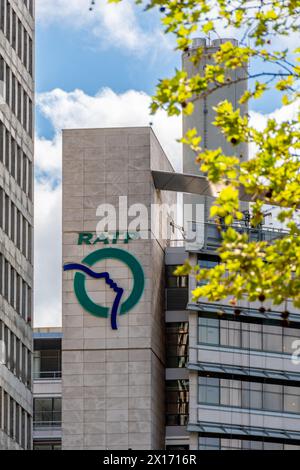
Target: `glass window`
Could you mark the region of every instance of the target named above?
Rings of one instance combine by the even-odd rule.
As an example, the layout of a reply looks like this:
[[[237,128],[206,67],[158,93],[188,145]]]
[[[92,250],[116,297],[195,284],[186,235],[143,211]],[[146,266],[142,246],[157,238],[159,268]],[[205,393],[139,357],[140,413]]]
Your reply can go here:
[[[27,376],[27,363],[26,365],[27,359],[27,350],[25,346],[21,344],[22,365],[22,375],[21,379],[24,384],[26,384]]]
[[[283,352],[285,353],[292,354],[295,350],[295,348],[293,348],[293,342],[297,340],[299,341],[300,339],[300,329],[284,328],[283,333]]]
[[[10,331],[6,325],[4,327],[4,335],[5,353],[5,364],[8,368],[9,364],[9,353],[10,351],[9,347]]]
[[[250,345],[250,349],[258,350],[262,350],[263,346],[262,335],[262,325],[258,324],[249,324],[249,329]]]
[[[33,445],[33,450],[61,450],[61,443],[57,443],[45,442],[47,443],[39,442],[34,442]]]
[[[178,322],[174,323],[166,323],[166,347],[167,363],[167,367],[175,368],[180,367],[186,367],[187,362],[188,358],[188,322]]]
[[[4,230],[7,235],[9,234],[9,209],[10,211],[9,197],[5,194],[4,198],[5,202],[5,223]]]
[[[292,345],[295,340],[300,340],[300,331],[296,329],[271,325],[264,325],[247,323],[231,320],[221,320],[213,318],[204,318],[199,315],[198,320],[198,341],[202,344],[220,345],[226,347],[231,347],[278,353],[290,354],[294,352]]]
[[[21,415],[21,445],[25,450],[26,436],[26,413],[23,409]]]
[[[23,89],[20,83],[18,83],[18,119],[21,123],[22,113],[22,101],[23,101],[22,97],[23,93]]]
[[[14,438],[14,426],[15,418],[14,414],[15,404],[14,400],[11,397],[10,399],[9,416],[9,423],[10,430],[9,434],[11,438]]]
[[[11,332],[10,339],[10,368],[11,372],[15,373],[15,339],[16,339],[15,335]]]
[[[5,391],[4,394],[4,412],[3,410],[4,415],[3,424],[3,428],[6,433],[8,433],[8,419],[9,401],[9,397],[7,393]]]
[[[199,402],[207,404],[220,405],[220,379],[216,378],[206,377],[199,377],[198,394],[199,392]]]
[[[283,388],[281,385],[267,384],[263,384],[263,409],[268,410],[275,411],[279,411],[283,410]]]
[[[14,308],[15,306],[15,271],[12,267],[11,269],[10,278],[10,300],[9,298],[10,303]]]
[[[20,20],[18,20],[18,42],[17,46],[18,52],[18,57],[21,58],[22,54],[22,37],[21,30],[23,26]]]
[[[293,387],[284,386],[284,411],[287,412],[300,413],[300,399],[299,388]]]
[[[16,143],[14,139],[12,139],[11,154],[11,173],[14,178],[16,177]]]
[[[26,258],[27,256],[27,251],[26,253],[27,245],[27,222],[25,218],[23,216],[22,231],[22,253]]]
[[[183,426],[187,425],[188,421],[189,390],[189,382],[186,380],[168,380],[166,383],[166,426]]]
[[[29,180],[28,195],[30,200],[32,200],[32,187],[33,179],[32,168],[32,164],[33,163],[29,162]]]
[[[10,43],[11,29],[11,7],[9,3],[7,1],[6,6],[6,37]]]
[[[21,232],[22,216],[21,212],[17,210],[17,241],[16,243],[18,248],[21,249]]]
[[[273,442],[267,442],[263,440],[242,440],[234,438],[222,438],[222,439],[211,437],[207,437],[199,436],[199,450],[259,450],[296,450],[300,447],[296,445],[290,445],[281,443]]]
[[[15,216],[16,208],[14,204],[12,202],[11,204],[11,239],[14,243],[15,241]]]
[[[27,385],[31,390],[31,386],[32,368],[32,355],[30,351],[28,349],[27,351]]]
[[[16,442],[20,444],[20,412],[21,408],[20,407],[17,403],[16,405],[16,412],[15,429],[15,434]]]
[[[241,386],[242,382],[238,380],[221,379],[220,382],[221,386],[220,401],[221,405],[228,406],[236,406],[241,407],[242,400],[241,399]]]
[[[203,436],[199,437],[199,450],[220,450],[220,440],[219,438],[207,437],[201,437]]]
[[[245,450],[263,450],[264,446],[262,441],[252,441],[244,440],[246,441],[242,441],[242,449]]]
[[[198,317],[198,332],[199,342],[205,344],[219,345],[219,319]]]
[[[240,322],[228,321],[226,326],[227,327],[223,328],[223,323],[220,324],[222,324],[221,331],[221,344],[225,346],[232,347],[241,347],[241,324]]]
[[[266,450],[282,450],[284,449],[284,445],[281,443],[264,442],[264,446],[263,449]]]
[[[40,378],[59,377],[61,376],[61,350],[57,349],[49,349],[45,350],[40,350]]]
[[[262,401],[262,385],[261,383],[251,382],[242,382],[242,408],[262,409],[263,402]]]
[[[267,325],[263,325],[263,349],[266,351],[282,352],[283,348],[282,328],[277,327],[279,326]]]
[[[17,337],[16,339],[16,376],[19,377],[20,377],[20,350],[21,344],[19,339]]]
[[[27,450],[31,450],[31,445],[32,437],[31,439],[32,433],[32,419],[30,415],[28,413],[27,415]]]
[[[241,450],[242,444],[241,445],[241,440],[237,439],[221,439],[221,450],[228,450],[226,449],[235,450]]]
[[[26,298],[27,288],[25,281],[22,281],[22,318],[26,321],[27,321],[26,314],[26,308],[27,302]]]
[[[61,398],[34,398],[34,422],[36,426],[51,426],[60,425],[61,421]]]
[[[166,286],[169,288],[187,288],[188,286],[188,276],[178,276],[174,275],[174,271],[176,270],[177,266],[178,265],[168,265],[170,266],[166,266]]]
[[[216,257],[209,257],[211,258],[205,257],[204,259],[203,255],[204,256],[203,254],[201,258],[198,258],[198,264],[200,267],[200,269],[211,269],[215,267],[215,266],[219,264],[219,259]],[[208,283],[208,281],[206,280],[200,280],[202,281],[197,281],[197,285],[203,285]]]

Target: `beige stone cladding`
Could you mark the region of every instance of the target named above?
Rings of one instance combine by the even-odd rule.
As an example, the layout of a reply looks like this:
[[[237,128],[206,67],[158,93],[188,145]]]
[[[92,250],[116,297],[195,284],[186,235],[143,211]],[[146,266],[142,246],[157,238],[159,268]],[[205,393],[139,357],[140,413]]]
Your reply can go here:
[[[109,318],[98,318],[83,309],[75,296],[73,287],[74,271],[63,272],[63,323],[62,366],[63,370],[62,393],[62,444],[64,449],[160,449],[164,447],[164,314],[164,253],[165,241],[159,238],[132,240],[127,244],[120,240],[107,246],[114,246],[130,252],[138,259],[143,268],[146,282],[143,295],[135,307],[125,315],[118,315],[118,330],[112,330]],[[173,170],[150,127],[132,128],[69,130],[63,131],[63,263],[80,262],[87,254],[104,247],[103,243],[89,246],[77,244],[79,232],[94,232],[99,218],[96,214],[96,208],[103,203],[117,205],[119,196],[128,196],[128,204],[143,203],[149,211],[149,235],[151,234],[150,219],[150,205],[158,201],[171,203],[176,202],[173,195],[155,190],[150,169]],[[99,263],[99,269],[106,269],[128,295],[132,287],[132,278],[130,270],[116,259]],[[101,280],[87,279],[86,284],[90,297],[97,303],[110,306],[115,295]]]

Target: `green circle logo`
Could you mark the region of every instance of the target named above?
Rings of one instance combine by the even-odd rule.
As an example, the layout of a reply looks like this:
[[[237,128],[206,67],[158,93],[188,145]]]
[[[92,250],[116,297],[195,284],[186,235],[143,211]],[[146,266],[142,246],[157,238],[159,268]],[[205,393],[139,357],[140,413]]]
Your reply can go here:
[[[69,263],[64,266],[64,271],[76,270],[82,272],[76,272],[74,279],[74,291],[77,298],[82,307],[94,316],[108,318],[110,315],[112,329],[117,329],[117,314],[124,314],[131,310],[139,301],[144,291],[145,279],[142,267],[138,260],[130,252],[117,248],[113,248],[109,247],[98,250],[90,254],[82,260],[82,263]],[[96,272],[90,268],[97,263],[109,259],[118,260],[125,264],[130,269],[133,280],[133,288],[128,298],[122,304],[121,301],[125,290],[117,284],[115,280],[111,278],[109,272]],[[116,294],[113,304],[111,308],[96,304],[89,296],[86,289],[86,275],[96,279],[104,279],[106,283]]]

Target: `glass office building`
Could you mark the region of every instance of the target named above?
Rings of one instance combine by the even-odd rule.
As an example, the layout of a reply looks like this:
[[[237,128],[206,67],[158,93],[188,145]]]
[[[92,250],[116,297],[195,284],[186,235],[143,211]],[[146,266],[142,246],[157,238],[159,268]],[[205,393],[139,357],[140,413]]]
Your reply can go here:
[[[188,309],[184,308],[189,285],[191,290],[195,285],[193,278],[178,279],[170,274],[177,264],[188,257],[193,264],[198,263],[202,266],[212,266],[218,261],[215,251],[209,248],[187,253],[184,248],[173,248],[166,249],[167,274],[166,286],[166,446],[170,449],[186,448],[206,450],[267,450],[300,449],[300,381],[299,366],[292,362],[293,342],[300,339],[299,314],[290,308],[291,316],[288,324],[282,319],[281,312],[274,309],[263,310],[260,305],[246,302],[239,307],[201,302],[187,301]]]

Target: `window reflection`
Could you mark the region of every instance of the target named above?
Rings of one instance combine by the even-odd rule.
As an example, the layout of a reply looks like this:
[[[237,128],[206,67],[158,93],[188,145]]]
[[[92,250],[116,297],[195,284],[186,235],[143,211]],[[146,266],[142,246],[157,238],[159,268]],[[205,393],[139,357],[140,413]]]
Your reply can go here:
[[[200,344],[217,345],[225,347],[232,347],[262,351],[289,354],[294,352],[292,345],[294,341],[300,339],[300,334],[299,330],[291,328],[268,325],[245,323],[232,320],[221,320],[213,318],[206,318],[199,316],[198,321],[198,340]]]
[[[226,449],[235,450],[299,450],[300,446],[273,442],[257,441],[233,439],[227,439],[210,437],[206,437],[200,436],[198,442],[199,450],[228,450]]]
[[[202,404],[228,406],[279,412],[300,413],[300,387],[285,386],[276,384],[243,381],[199,376],[198,381],[198,401]]]
[[[166,426],[186,426],[188,423],[188,415],[189,393],[189,384],[187,380],[177,379],[179,380],[170,380],[166,381]]]
[[[175,322],[173,323],[166,323],[166,366],[169,368],[185,368],[188,360],[188,322]]]

